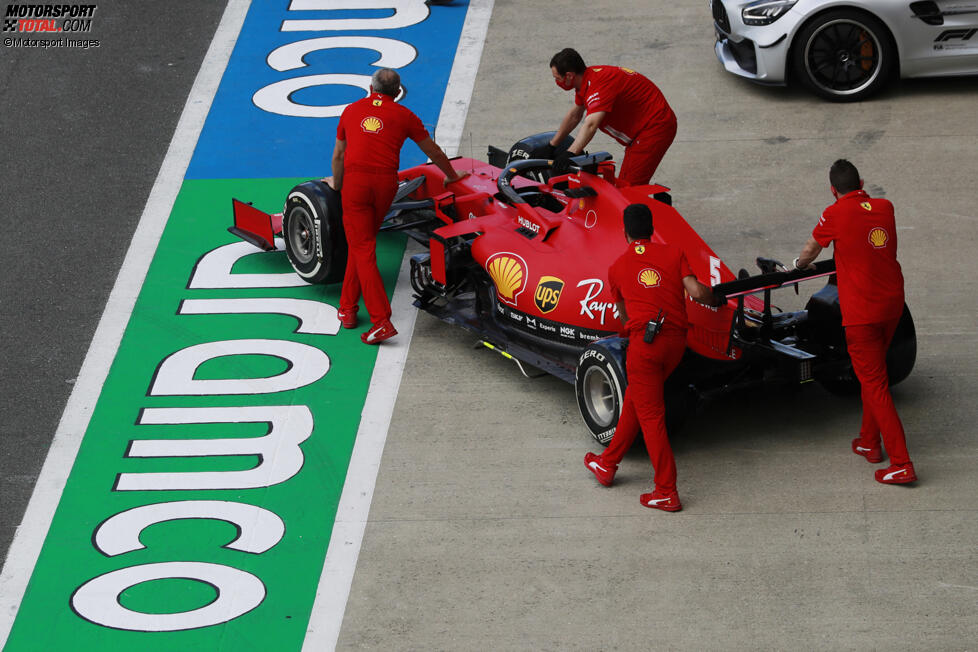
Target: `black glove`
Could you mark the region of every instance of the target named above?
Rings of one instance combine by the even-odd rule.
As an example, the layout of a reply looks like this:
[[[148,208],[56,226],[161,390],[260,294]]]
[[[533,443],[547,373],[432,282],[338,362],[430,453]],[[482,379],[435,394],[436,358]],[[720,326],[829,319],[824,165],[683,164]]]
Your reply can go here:
[[[555,155],[551,171],[552,175],[558,175],[565,174],[569,171],[571,164],[571,157],[578,155],[567,150],[563,150]]]
[[[547,145],[542,148],[539,152],[540,155],[533,158],[553,159],[555,155],[556,151],[556,147],[553,145],[548,143]]]

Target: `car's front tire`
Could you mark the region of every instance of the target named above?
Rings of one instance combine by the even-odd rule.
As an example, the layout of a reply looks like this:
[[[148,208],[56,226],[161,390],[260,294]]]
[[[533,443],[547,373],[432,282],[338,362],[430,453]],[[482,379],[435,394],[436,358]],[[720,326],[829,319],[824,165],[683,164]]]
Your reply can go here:
[[[293,268],[300,277],[311,284],[339,282],[343,279],[347,257],[347,245],[342,224],[340,194],[321,181],[308,181],[292,189],[287,198],[283,218],[283,234],[288,258]]]
[[[877,19],[866,13],[850,10],[838,10],[824,13],[814,18],[798,32],[792,50],[792,64],[794,77],[819,96],[835,102],[849,102],[862,100],[876,92],[888,81],[895,69],[896,51],[887,28]]]

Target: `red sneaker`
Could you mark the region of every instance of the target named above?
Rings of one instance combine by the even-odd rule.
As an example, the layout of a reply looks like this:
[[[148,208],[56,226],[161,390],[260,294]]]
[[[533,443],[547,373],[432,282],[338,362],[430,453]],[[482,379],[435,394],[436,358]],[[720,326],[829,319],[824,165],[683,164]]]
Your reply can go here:
[[[863,447],[861,438],[856,438],[852,440],[852,451],[856,454],[865,457],[868,462],[873,463],[877,463],[882,462],[883,458],[881,448],[878,444],[875,448]]]
[[[356,306],[350,311],[346,311],[339,309],[337,313],[339,319],[344,329],[354,329],[358,324],[358,320],[357,316],[358,306]]]
[[[600,484],[607,487],[611,487],[618,465],[606,463],[599,455],[589,452],[584,457],[585,466],[593,473]]]
[[[915,482],[917,478],[912,462],[901,465],[892,465],[885,469],[880,469],[875,472],[875,478],[878,482],[886,484],[905,484]]]
[[[651,508],[672,512],[680,511],[682,506],[677,492],[663,492],[656,488],[652,493],[642,494],[640,498],[641,505]]]
[[[363,343],[372,345],[377,344],[394,336],[398,333],[389,320],[385,320],[379,324],[373,326],[367,331],[361,334],[361,339]]]

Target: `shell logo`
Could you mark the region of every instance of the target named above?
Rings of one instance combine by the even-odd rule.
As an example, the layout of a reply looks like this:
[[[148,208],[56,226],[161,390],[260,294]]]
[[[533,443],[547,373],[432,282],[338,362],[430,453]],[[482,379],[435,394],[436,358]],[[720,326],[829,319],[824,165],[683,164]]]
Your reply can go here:
[[[361,123],[361,128],[368,133],[376,133],[383,129],[383,124],[381,119],[371,116],[365,118]]]
[[[655,270],[651,268],[646,268],[640,271],[638,278],[639,283],[648,288],[652,288],[658,286],[660,281],[660,274]]]
[[[498,253],[489,258],[486,263],[486,269],[493,281],[499,298],[505,302],[515,306],[517,302],[517,298],[525,288],[527,280],[526,263],[519,255],[508,253]]]
[[[881,248],[885,247],[888,241],[888,233],[881,227],[877,227],[870,230],[868,239],[871,245],[875,248]]]
[[[871,211],[872,207],[871,203],[867,201],[868,202],[862,202],[860,205],[863,209],[867,211]]]

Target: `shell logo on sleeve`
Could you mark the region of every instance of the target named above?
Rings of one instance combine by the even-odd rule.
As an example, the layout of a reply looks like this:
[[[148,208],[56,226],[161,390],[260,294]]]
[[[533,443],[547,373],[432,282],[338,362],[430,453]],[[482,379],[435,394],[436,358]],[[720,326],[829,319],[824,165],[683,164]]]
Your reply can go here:
[[[361,121],[361,128],[368,133],[376,133],[383,129],[383,123],[379,118],[372,116],[368,116]]]
[[[871,229],[869,233],[868,239],[871,245],[875,248],[884,248],[889,240],[887,231],[881,227],[876,227]]]
[[[643,268],[638,275],[638,280],[640,284],[647,288],[652,288],[658,286],[660,281],[660,274],[652,268]]]
[[[498,253],[489,258],[486,263],[486,269],[493,281],[499,298],[505,302],[515,306],[518,297],[525,288],[527,281],[526,265],[524,260],[516,254],[506,253]]]

